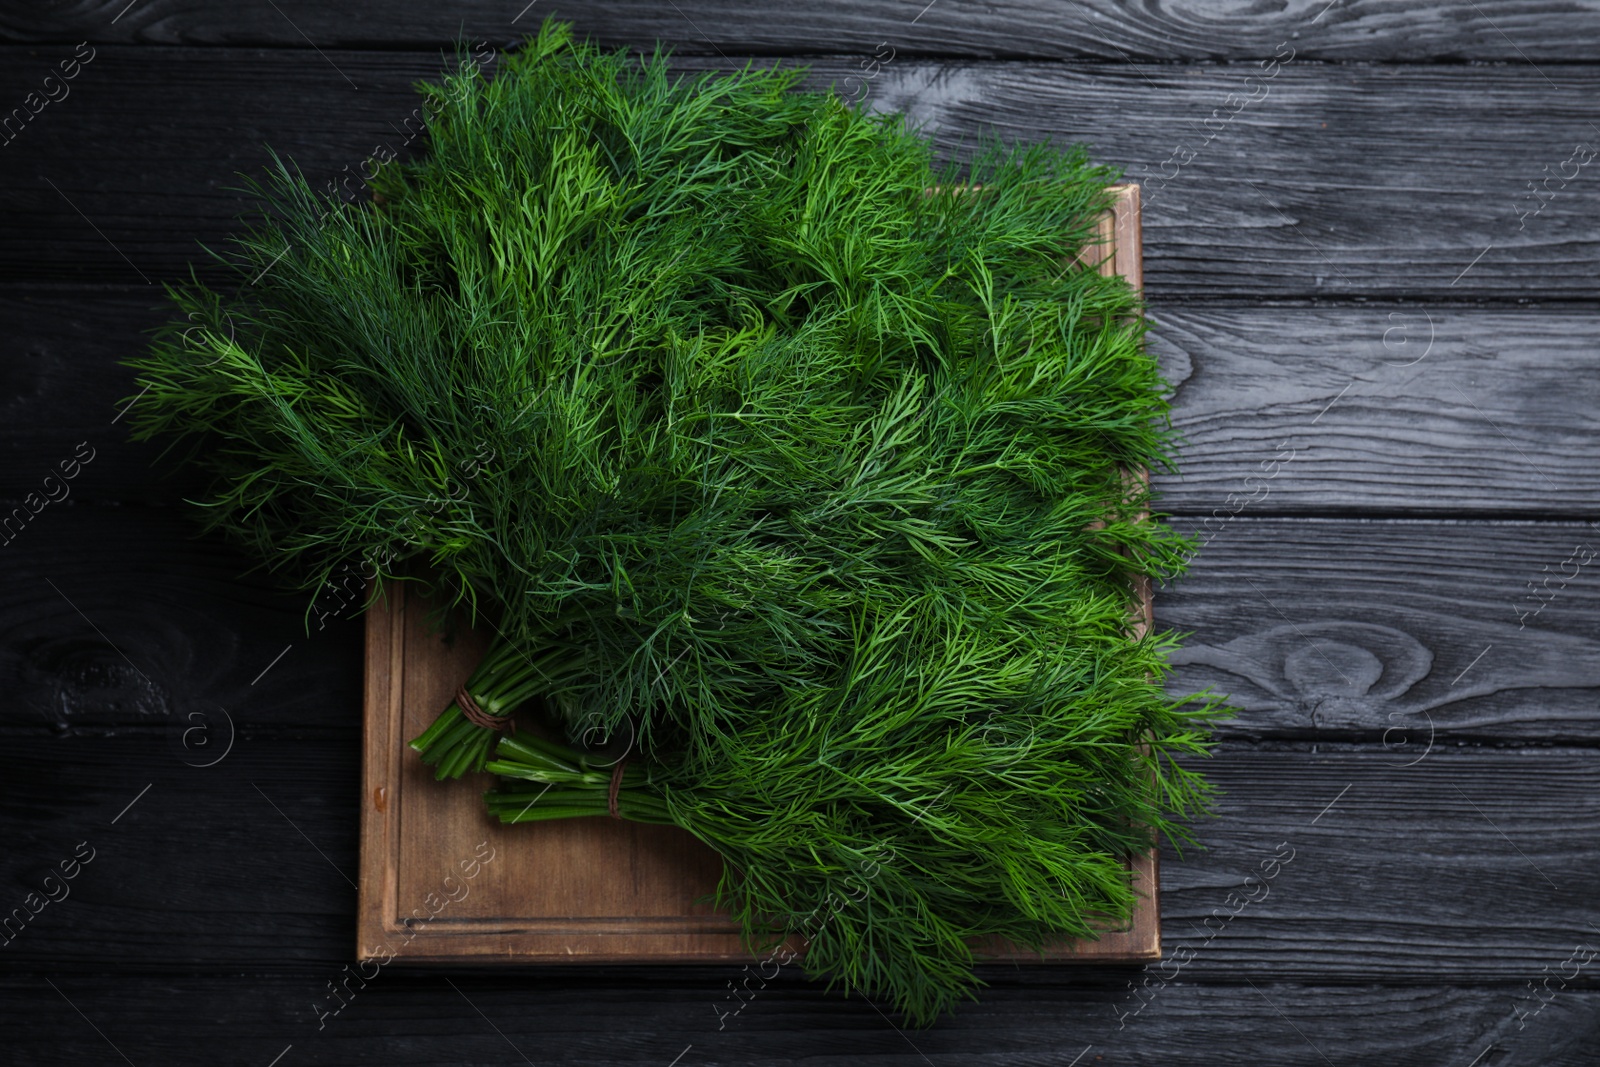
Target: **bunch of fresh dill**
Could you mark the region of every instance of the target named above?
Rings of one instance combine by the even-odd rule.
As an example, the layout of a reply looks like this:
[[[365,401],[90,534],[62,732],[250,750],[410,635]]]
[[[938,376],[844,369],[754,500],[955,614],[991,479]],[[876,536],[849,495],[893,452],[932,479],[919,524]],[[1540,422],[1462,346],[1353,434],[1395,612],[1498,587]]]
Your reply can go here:
[[[602,53],[550,23],[491,78],[470,66],[432,86],[426,154],[379,168],[371,204],[325,200],[282,165],[260,186],[264,221],[237,242],[238,290],[171,289],[180,315],[136,364],[146,396],[134,409],[139,434],[185,437],[216,476],[207,521],[314,591],[358,558],[386,577],[420,580],[490,623],[499,635],[465,692],[415,744],[443,777],[486,767],[504,779],[489,804],[507,822],[607,813],[686,827],[727,859],[719,894],[757,949],[805,928],[808,972],[891,1001],[924,1024],[972,988],[972,943],[994,936],[1032,947],[1127,918],[1135,899],[1124,860],[1204,805],[1205,785],[1171,757],[1201,751],[1212,702],[1172,702],[1160,689],[1168,640],[1132,632],[1132,577],[1181,570],[1184,541],[1143,517],[1148,496],[1128,471],[1167,463],[1166,406],[1132,291],[1081,262],[1110,175],[1078,150],[986,148],[965,168],[934,168],[927,142],[895,117],[867,117],[775,70],[674,80],[663,60]],[[638,750],[617,779],[574,747],[520,732],[502,740],[477,721],[535,701],[554,714],[576,743],[594,730],[634,735]],[[815,931],[807,920],[870,860],[866,889]]]

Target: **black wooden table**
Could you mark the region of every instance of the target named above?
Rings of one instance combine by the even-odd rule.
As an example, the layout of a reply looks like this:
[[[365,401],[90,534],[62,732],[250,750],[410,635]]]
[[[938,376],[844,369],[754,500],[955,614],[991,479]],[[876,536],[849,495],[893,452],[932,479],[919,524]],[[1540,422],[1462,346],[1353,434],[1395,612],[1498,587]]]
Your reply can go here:
[[[291,0],[85,0],[0,8],[0,471],[2,776],[0,1064],[857,1064],[1600,1064],[1600,765],[1600,598],[1597,589],[1600,201],[1600,10],[1595,4],[1357,0],[1216,3],[917,0],[759,8],[725,0],[354,5]],[[322,1015],[354,952],[361,629],[349,616],[307,633],[302,609],[215,540],[197,540],[178,503],[193,483],[152,473],[153,449],[128,443],[118,415],[161,290],[235,225],[237,172],[258,172],[269,144],[319,182],[357,174],[369,155],[407,147],[415,80],[436,74],[457,36],[483,54],[505,50],[551,13],[618,47],[668,41],[686,70],[801,61],[867,107],[906,110],[953,150],[986,126],[1008,137],[1083,140],[1145,187],[1146,286],[1186,445],[1182,477],[1159,481],[1174,522],[1206,540],[1189,577],[1158,594],[1158,623],[1191,633],[1174,684],[1233,692],[1240,709],[1209,768],[1226,795],[1198,850],[1162,862],[1166,961],[1156,968],[990,967],[983,997],[928,1032],[904,1032],[872,1006],[781,976],[720,1029],[731,968],[382,971],[336,1015]]]

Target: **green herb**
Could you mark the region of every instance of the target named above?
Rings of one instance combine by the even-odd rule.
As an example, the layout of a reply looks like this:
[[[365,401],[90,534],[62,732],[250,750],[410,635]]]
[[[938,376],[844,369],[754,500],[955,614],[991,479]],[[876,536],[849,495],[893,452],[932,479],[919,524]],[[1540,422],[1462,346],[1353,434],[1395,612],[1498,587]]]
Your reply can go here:
[[[741,921],[756,951],[765,951],[795,931],[810,932],[819,913],[827,916],[807,945],[806,971],[851,989],[888,995],[913,1024],[928,1024],[974,985],[971,941],[998,936],[1030,949],[1094,934],[1108,922],[1126,919],[1135,902],[1124,857],[1151,847],[1150,831],[1183,836],[1167,813],[1191,811],[1204,790],[1170,755],[1201,750],[1202,737],[1184,717],[1161,707],[1159,689],[1144,679],[1161,671],[1160,643],[1105,642],[1063,654],[1048,647],[997,643],[980,624],[954,625],[928,604],[865,621],[835,690],[804,692],[746,724],[716,752],[623,764],[616,809],[625,819],[681,825],[725,857],[717,902]],[[507,823],[607,813],[611,769],[529,734],[502,739],[489,769],[507,781],[488,796],[490,810]],[[1128,743],[1140,735],[1160,738],[1149,752]]]
[[[170,291],[181,314],[139,362],[138,434],[183,437],[216,476],[206,520],[312,591],[343,583],[350,571],[425,582],[438,600],[466,607],[499,635],[465,690],[491,716],[538,703],[577,741],[620,732],[637,740],[621,781],[620,816],[683,825],[728,859],[719,894],[754,947],[808,933],[807,972],[880,996],[924,1024],[973,987],[969,939],[996,936],[1033,946],[1126,919],[1134,900],[1124,860],[1203,806],[1205,785],[1171,757],[1200,751],[1213,702],[1173,702],[1160,691],[1167,640],[1131,632],[1132,577],[1180,571],[1187,542],[1142,516],[1150,501],[1130,470],[1167,464],[1166,404],[1132,291],[1080,262],[1112,175],[1076,149],[983,147],[965,166],[934,167],[927,142],[892,116],[864,117],[831,95],[796,91],[799,73],[756,70],[675,81],[662,60],[603,54],[553,22],[490,79],[471,66],[421,91],[432,101],[425,157],[380,167],[374,204],[326,201],[282,165],[259,187],[265,215],[228,260],[242,284],[225,295],[195,284]],[[606,813],[610,774],[570,747],[521,734],[499,741],[453,704],[414,745],[444,778],[487,767],[505,780],[490,808],[510,821]],[[862,897],[815,930],[810,921],[872,856],[880,859]]]

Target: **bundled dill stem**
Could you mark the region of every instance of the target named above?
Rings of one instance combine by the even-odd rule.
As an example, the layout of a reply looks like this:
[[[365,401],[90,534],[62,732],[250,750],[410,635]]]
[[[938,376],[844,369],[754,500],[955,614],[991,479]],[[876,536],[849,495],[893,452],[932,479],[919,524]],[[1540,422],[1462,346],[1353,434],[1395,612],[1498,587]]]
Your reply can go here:
[[[464,688],[489,716],[537,703],[579,742],[597,728],[637,737],[617,803],[621,816],[684,826],[727,858],[719,896],[757,947],[801,930],[866,857],[886,855],[864,895],[811,936],[807,972],[890,1001],[921,1025],[973,988],[971,940],[997,936],[1033,946],[1126,919],[1134,900],[1124,859],[1203,808],[1205,784],[1171,757],[1201,751],[1214,702],[1173,702],[1160,689],[1167,640],[1131,632],[1132,577],[1180,571],[1185,541],[1140,516],[1150,502],[1127,472],[1168,463],[1164,396],[1130,289],[1079,262],[1112,175],[1075,149],[987,147],[965,166],[934,167],[927,142],[893,117],[856,114],[832,95],[797,91],[800,73],[756,70],[675,81],[663,60],[604,54],[550,23],[491,79],[472,67],[420,90],[432,98],[425,155],[379,169],[374,204],[327,201],[283,165],[260,186],[264,220],[235,246],[236,291],[172,288],[180,315],[139,361],[138,434],[185,439],[216,476],[205,519],[312,592],[360,560],[385,578],[416,580],[492,625],[498,637]],[[611,776],[579,750],[523,732],[500,741],[453,703],[414,745],[444,778],[486,768],[503,779],[489,807],[508,822],[607,813]]]

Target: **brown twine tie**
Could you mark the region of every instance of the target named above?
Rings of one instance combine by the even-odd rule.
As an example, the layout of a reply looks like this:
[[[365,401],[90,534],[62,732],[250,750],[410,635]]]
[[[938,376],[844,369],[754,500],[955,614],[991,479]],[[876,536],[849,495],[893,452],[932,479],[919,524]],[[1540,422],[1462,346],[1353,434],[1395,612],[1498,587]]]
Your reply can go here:
[[[475,701],[464,685],[457,689],[456,702],[464,717],[476,725],[491,730],[502,730],[508,725],[509,719],[505,716],[494,716],[484,711]]]
[[[616,820],[621,818],[618,808],[618,800],[623,774],[628,758],[624,756],[613,766],[607,801],[609,815]]]

